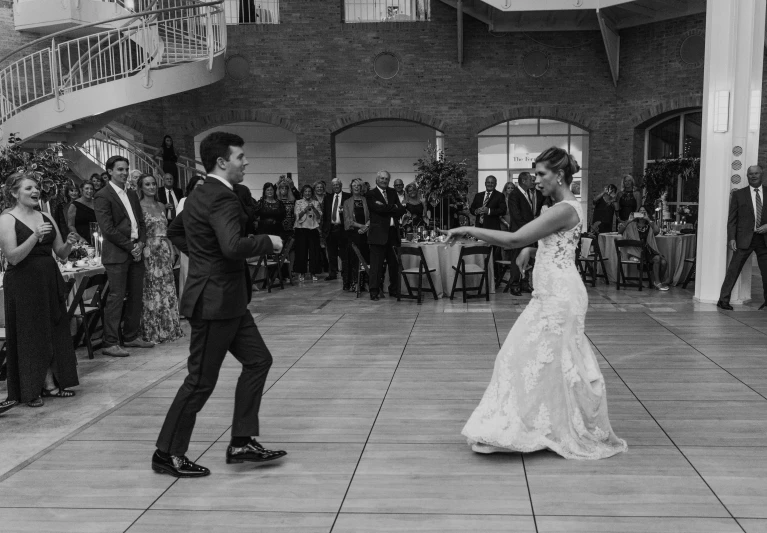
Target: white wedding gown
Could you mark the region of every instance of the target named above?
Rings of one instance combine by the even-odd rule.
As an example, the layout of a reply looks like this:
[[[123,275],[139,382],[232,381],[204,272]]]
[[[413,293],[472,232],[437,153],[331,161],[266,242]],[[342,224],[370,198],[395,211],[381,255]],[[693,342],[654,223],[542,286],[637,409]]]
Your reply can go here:
[[[549,449],[568,459],[601,459],[625,451],[628,444],[614,434],[608,416],[605,383],[596,358],[584,333],[585,319],[588,303],[587,292],[575,265],[575,251],[582,229],[580,222],[575,228],[547,236],[539,241],[533,274],[535,286],[531,301],[513,326],[498,354],[491,381],[480,403],[466,424],[462,432],[477,451],[493,449],[481,445],[522,452]],[[576,210],[582,223],[583,217],[578,201],[564,201]]]

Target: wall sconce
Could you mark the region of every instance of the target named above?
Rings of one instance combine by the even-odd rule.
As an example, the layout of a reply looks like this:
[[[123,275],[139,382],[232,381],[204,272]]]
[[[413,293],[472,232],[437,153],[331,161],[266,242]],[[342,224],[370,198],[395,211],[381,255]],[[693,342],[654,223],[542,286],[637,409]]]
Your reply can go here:
[[[713,131],[722,133],[728,131],[729,127],[729,111],[730,91],[715,91],[714,114],[714,121]]]
[[[761,118],[761,91],[757,89],[751,91],[749,110],[749,131],[754,132],[759,131]]]

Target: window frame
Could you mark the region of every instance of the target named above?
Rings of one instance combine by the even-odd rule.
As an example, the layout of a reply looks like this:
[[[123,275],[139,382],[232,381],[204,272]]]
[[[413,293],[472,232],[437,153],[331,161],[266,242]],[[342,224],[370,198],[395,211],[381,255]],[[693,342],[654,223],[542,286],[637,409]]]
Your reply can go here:
[[[402,23],[429,22],[431,19],[431,0],[342,0],[342,22],[345,24],[366,24],[393,23],[404,22]],[[399,8],[402,4],[411,3],[411,10],[418,7],[418,2],[423,2],[425,14],[424,18],[416,18],[414,13],[411,14],[409,19],[401,18],[396,18],[399,14],[382,19],[350,20],[347,9],[347,4],[358,6],[362,6],[369,5],[368,12],[375,11],[381,2],[383,2],[383,8],[395,7]],[[388,5],[389,2],[396,3],[397,5]]]

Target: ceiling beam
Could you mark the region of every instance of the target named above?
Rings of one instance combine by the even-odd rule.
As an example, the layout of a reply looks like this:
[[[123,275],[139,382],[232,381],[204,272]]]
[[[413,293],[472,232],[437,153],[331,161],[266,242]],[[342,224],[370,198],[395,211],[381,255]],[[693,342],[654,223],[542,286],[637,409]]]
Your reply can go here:
[[[597,15],[604,44],[614,85],[617,87],[619,72],[620,42],[620,35],[613,21],[606,16],[603,12],[598,10]]]
[[[615,9],[619,9],[627,11],[647,17],[651,18],[655,18],[658,13],[656,10],[634,3],[629,3],[627,4],[621,4],[617,6],[614,6]]]

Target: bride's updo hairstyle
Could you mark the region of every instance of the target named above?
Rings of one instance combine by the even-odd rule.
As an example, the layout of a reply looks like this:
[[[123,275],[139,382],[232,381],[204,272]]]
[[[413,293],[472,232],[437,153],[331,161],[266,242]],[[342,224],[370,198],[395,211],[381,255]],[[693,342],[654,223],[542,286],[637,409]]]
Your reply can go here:
[[[564,181],[569,187],[573,179],[574,174],[580,171],[580,167],[577,161],[566,151],[557,147],[550,147],[539,155],[535,160],[535,163],[544,163],[549,170],[555,173],[562,170],[564,174]]]

